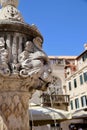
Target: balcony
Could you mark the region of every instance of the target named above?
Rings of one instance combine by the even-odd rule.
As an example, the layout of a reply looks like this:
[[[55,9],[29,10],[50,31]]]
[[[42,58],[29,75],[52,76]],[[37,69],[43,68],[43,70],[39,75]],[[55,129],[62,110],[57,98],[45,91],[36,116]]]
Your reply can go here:
[[[70,99],[69,100],[69,95],[51,95],[44,93],[46,94],[42,94],[42,102],[43,106],[54,107],[60,109],[62,109],[67,110],[69,105]]]

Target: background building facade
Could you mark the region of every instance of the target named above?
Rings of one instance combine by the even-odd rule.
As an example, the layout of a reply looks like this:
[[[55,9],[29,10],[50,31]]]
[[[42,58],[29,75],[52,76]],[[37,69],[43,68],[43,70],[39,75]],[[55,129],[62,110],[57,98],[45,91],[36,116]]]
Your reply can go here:
[[[83,124],[84,124],[84,128],[87,121],[87,112],[86,114],[87,106],[87,49],[85,44],[85,50],[78,56],[49,56],[50,62],[52,69],[52,82],[49,86],[46,91],[42,92],[43,91],[39,91],[35,92],[33,97],[31,100],[31,102],[33,102],[37,104],[41,104],[44,106],[53,107],[59,109],[66,110],[70,111],[73,117],[72,120],[68,120],[64,122],[60,123],[62,124],[60,125],[63,130],[68,130],[72,125],[77,127]],[[85,117],[82,115],[79,116],[79,112],[80,114],[83,110],[85,114]],[[77,113],[78,111],[78,117],[76,117]],[[52,100],[51,102],[50,100],[50,96]]]

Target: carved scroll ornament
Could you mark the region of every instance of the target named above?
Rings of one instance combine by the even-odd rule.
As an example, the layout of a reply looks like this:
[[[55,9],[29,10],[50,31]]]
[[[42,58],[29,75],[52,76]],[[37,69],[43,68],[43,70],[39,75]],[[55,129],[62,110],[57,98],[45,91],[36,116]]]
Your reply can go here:
[[[33,86],[36,90],[36,88],[40,89],[40,85],[41,86],[45,83],[51,82],[50,81],[50,76],[51,70],[48,57],[47,56],[43,50],[42,50],[41,46],[42,46],[40,38],[37,37],[32,40],[34,41],[28,41],[22,44],[26,45],[25,46],[23,51],[20,51],[22,52],[18,54],[18,50],[19,50],[16,40],[16,38],[14,39],[12,43],[10,41],[8,42],[7,43],[8,39],[5,40],[4,37],[0,37],[0,75],[4,77],[8,77],[12,78],[14,77],[19,79],[24,78],[28,78],[24,81],[26,82],[27,81],[28,86],[27,91],[31,85],[31,87]],[[21,90],[23,85],[22,85],[20,80],[18,80],[19,85],[15,85],[20,88],[20,83],[21,85]],[[8,43],[11,43],[11,44],[9,48],[8,50],[7,46],[8,47]],[[28,82],[31,81],[31,84]],[[25,85],[24,85],[25,87],[27,86]],[[5,87],[6,89],[6,84]],[[12,86],[14,85],[10,85]],[[11,87],[13,88],[15,87]]]

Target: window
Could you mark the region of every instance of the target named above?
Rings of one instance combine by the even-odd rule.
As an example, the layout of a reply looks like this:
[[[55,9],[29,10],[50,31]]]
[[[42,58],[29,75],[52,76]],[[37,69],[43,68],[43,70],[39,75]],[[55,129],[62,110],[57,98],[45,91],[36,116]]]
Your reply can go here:
[[[73,110],[73,101],[70,102],[71,110]]]
[[[75,89],[77,87],[77,83],[75,78],[74,80],[74,85]]]
[[[87,97],[86,96],[82,96],[81,99],[81,103],[82,107],[87,106]]]
[[[86,83],[87,79],[87,72],[84,72],[83,74],[84,76],[84,80]]]
[[[83,78],[81,74],[80,76],[80,85],[84,84],[83,83]]]
[[[70,91],[71,89],[71,82],[68,83],[69,89]]]
[[[83,54],[82,59],[84,62],[85,60],[85,56]]]
[[[85,61],[87,58],[87,53],[86,53],[82,56],[82,60]]]
[[[75,100],[75,106],[77,110],[79,107],[79,99],[77,97]]]

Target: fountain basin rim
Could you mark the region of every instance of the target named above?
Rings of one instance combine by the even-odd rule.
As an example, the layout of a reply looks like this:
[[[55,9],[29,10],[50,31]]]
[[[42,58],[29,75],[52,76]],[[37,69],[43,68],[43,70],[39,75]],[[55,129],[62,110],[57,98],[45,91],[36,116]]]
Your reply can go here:
[[[19,21],[3,20],[0,20],[0,32],[4,32],[2,31],[7,32],[15,32],[27,35],[29,35],[29,36],[31,39],[30,40],[36,37],[40,37],[42,40],[43,42],[43,38],[41,34],[38,30],[34,29],[33,26],[30,25],[26,23],[23,23]]]

